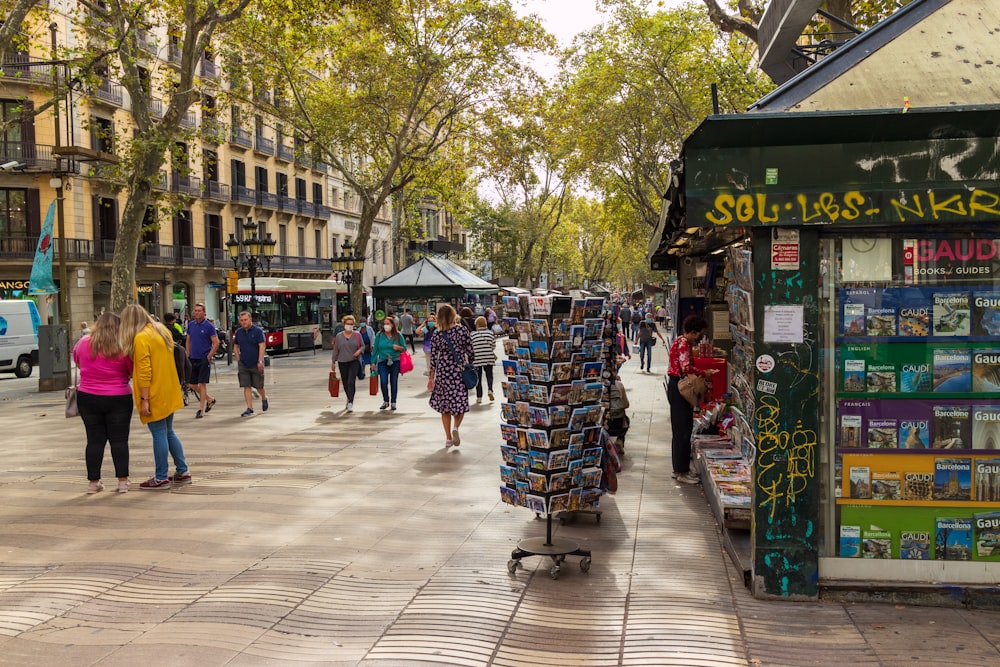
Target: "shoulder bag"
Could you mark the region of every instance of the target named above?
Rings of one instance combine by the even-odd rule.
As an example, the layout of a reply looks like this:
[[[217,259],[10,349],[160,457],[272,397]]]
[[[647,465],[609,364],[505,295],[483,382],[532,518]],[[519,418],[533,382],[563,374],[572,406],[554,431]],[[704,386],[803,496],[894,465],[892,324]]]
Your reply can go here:
[[[684,399],[696,409],[700,406],[702,399],[707,392],[707,384],[704,378],[695,374],[687,374],[678,381],[678,391]]]
[[[476,387],[478,383],[478,377],[473,365],[469,363],[463,364],[457,353],[451,340],[451,333],[445,332],[443,337],[450,349],[455,362],[461,369],[461,376],[463,384],[468,391]]]
[[[65,417],[70,418],[79,416],[79,411],[77,402],[78,394],[78,387],[77,370],[74,366],[74,373],[73,384],[67,387],[65,391],[66,404],[65,405]]]

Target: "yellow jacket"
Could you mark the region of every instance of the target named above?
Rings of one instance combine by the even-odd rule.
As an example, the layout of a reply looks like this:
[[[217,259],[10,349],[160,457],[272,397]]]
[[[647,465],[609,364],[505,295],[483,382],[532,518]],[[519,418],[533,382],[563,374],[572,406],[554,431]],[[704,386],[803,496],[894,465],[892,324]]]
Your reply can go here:
[[[134,399],[140,415],[141,423],[146,424],[164,419],[183,407],[183,396],[174,361],[173,351],[166,343],[153,325],[149,324],[134,337],[133,370],[133,381]],[[141,412],[141,394],[148,387],[150,415],[145,417]]]

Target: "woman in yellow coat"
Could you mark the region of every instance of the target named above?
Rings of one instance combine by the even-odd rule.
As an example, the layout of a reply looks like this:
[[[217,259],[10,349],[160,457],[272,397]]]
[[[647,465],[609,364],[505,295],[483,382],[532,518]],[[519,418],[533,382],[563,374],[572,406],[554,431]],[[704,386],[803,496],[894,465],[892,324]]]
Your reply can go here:
[[[152,435],[155,466],[155,476],[139,485],[142,490],[167,490],[174,484],[191,483],[192,479],[185,460],[182,443],[173,430],[173,414],[183,406],[183,396],[175,365],[172,338],[167,329],[155,321],[140,305],[132,304],[124,308],[121,314],[120,339],[122,350],[131,357],[133,364],[133,375],[132,379],[134,398],[142,423],[147,425]],[[176,471],[174,476],[168,476],[169,465],[168,452],[173,459]]]

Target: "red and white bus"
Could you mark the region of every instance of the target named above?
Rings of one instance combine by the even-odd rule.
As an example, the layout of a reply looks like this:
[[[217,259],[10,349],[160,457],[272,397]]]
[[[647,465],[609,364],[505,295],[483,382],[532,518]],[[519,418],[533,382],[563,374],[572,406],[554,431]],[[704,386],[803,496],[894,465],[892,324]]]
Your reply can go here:
[[[332,306],[329,302],[321,303],[324,292],[336,295],[336,313],[345,312],[348,297],[346,284],[329,280],[301,279],[263,277],[255,279],[258,323],[265,331],[266,345],[269,352],[279,352],[314,348],[322,345],[322,329],[328,329]],[[232,296],[233,321],[241,310],[251,311],[250,279],[239,279],[238,292]]]

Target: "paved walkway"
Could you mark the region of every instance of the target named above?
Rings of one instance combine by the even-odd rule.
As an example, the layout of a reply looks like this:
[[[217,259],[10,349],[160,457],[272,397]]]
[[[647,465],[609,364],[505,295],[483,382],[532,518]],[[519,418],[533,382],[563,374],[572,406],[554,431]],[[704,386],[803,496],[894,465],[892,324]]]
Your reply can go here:
[[[359,395],[353,415],[325,393],[329,357],[323,354],[276,358],[268,372],[269,413],[241,420],[242,395],[229,368],[212,379],[219,405],[204,419],[195,421],[193,405],[176,416],[195,482],[170,492],[86,493],[81,422],[63,419],[60,396],[37,393],[37,380],[0,376],[0,432],[7,434],[0,469],[0,665],[181,665],[245,667],[267,665],[669,666],[786,665],[1000,665],[1000,615],[992,612],[865,604],[760,602],[751,598],[725,555],[701,489],[670,481],[667,406],[658,377],[625,367],[634,418],[618,494],[604,499],[599,525],[586,516],[555,531],[593,551],[590,573],[582,573],[571,556],[558,580],[550,579],[548,559],[526,557],[523,568],[510,577],[505,566],[518,540],[544,535],[544,521],[499,501],[499,402],[474,407],[465,420],[462,447],[445,452],[439,417],[428,409],[420,354],[415,372],[402,379],[398,413],[379,413],[380,398]],[[135,420],[132,433],[133,484],[152,474],[149,432]],[[665,364],[665,351],[654,348],[658,366]],[[104,477],[114,480],[109,454]]]

